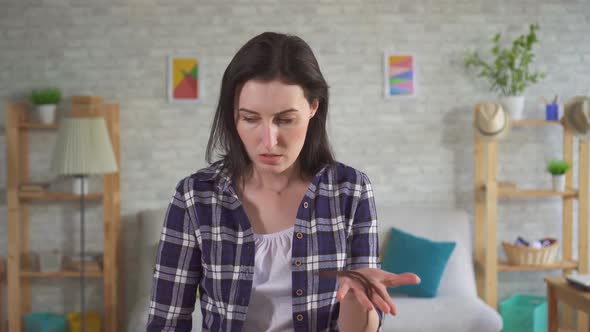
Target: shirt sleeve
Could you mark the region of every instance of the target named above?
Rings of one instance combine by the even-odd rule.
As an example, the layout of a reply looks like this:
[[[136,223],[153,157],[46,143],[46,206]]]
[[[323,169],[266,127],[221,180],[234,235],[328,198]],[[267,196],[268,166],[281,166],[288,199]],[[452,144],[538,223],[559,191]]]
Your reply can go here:
[[[186,179],[179,182],[171,201],[168,206],[163,225],[154,270],[148,321],[147,326],[147,332],[187,332],[192,330],[192,315],[195,305],[197,287],[200,281],[202,273],[201,260],[201,252],[196,240],[195,225],[189,217],[187,201],[192,201],[192,192],[188,186],[189,181]]]
[[[354,211],[352,227],[348,239],[347,270],[351,270],[363,268],[381,268],[381,263],[379,257],[379,245],[377,221],[377,216],[373,192],[370,180],[366,174],[360,172],[356,185],[355,192],[360,192],[360,197]],[[379,316],[379,327],[378,331],[381,331],[384,315],[380,308],[374,307]]]

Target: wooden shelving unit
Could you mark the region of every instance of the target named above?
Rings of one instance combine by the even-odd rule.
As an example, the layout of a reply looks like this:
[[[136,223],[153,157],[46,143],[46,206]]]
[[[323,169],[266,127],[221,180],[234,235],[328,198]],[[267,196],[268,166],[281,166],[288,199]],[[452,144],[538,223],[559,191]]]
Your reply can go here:
[[[19,198],[22,200],[35,201],[33,200],[44,201],[80,201],[80,195],[73,194],[69,193],[45,192],[29,192],[21,191],[19,194]],[[85,200],[90,201],[101,200],[103,196],[102,193],[90,193],[87,195],[85,195]]]
[[[6,265],[4,257],[0,257],[0,332],[6,332],[6,320],[4,315],[5,309],[3,302],[5,296],[6,284]]]
[[[579,156],[577,189],[573,182],[573,172],[567,172],[566,177],[566,190],[562,192],[542,189],[524,189],[502,183],[497,181],[497,151],[499,142],[495,141],[483,141],[476,133],[474,154],[475,164],[475,240],[474,251],[478,292],[480,297],[492,307],[497,309],[497,295],[498,271],[526,271],[561,270],[565,276],[576,270],[582,273],[588,273],[589,263],[588,245],[589,205],[589,143],[584,141],[579,141],[578,152]],[[497,211],[500,198],[511,199],[524,199],[536,197],[552,197],[561,198],[563,207],[562,224],[562,239],[561,244],[562,260],[553,264],[537,266],[517,266],[498,261],[497,254],[498,241],[497,236]],[[512,122],[514,127],[525,126],[559,126],[563,131],[563,159],[574,165],[574,139],[572,131],[560,121],[525,120]],[[578,199],[578,260],[573,260],[573,216],[575,199]],[[584,312],[578,312],[578,327],[587,332],[588,319]],[[566,308],[566,320],[570,325],[573,318],[571,309]]]
[[[49,130],[56,130],[60,127],[59,126],[58,124],[51,124],[51,125],[39,123],[24,122],[20,123],[19,128],[24,129],[35,129],[44,130],[42,129]]]
[[[551,120],[516,120],[512,122],[513,126],[536,126],[555,125],[563,125],[561,121]]]
[[[20,332],[24,330],[23,315],[31,312],[31,282],[41,279],[54,278],[78,278],[80,274],[76,271],[38,272],[21,270],[21,255],[30,252],[30,230],[29,205],[37,203],[60,204],[79,201],[80,195],[42,191],[24,191],[19,189],[21,184],[29,182],[29,168],[28,153],[29,137],[34,131],[43,130],[57,131],[59,124],[47,125],[29,122],[26,116],[28,106],[23,103],[11,103],[6,105],[6,118],[5,122],[7,147],[7,233],[8,247],[7,270],[8,316],[8,332]],[[120,245],[120,172],[103,176],[103,192],[84,195],[89,204],[102,203],[104,232],[103,253],[103,269],[99,272],[85,271],[85,277],[103,279],[103,331],[117,331],[120,308],[117,299],[119,249]],[[74,96],[72,100],[72,117],[104,116],[118,165],[120,165],[120,141],[119,108],[118,104],[103,104],[101,97],[87,96]]]
[[[574,190],[567,189],[563,192],[544,189],[543,190],[537,189],[507,188],[503,188],[500,184],[497,186],[498,194],[497,192],[498,198],[523,198],[546,197],[551,197],[555,196],[558,197],[560,196],[566,198],[577,198],[578,192]],[[480,190],[478,194],[480,197],[485,196],[486,192],[486,186],[484,185]]]
[[[522,265],[516,266],[507,264],[507,262],[498,262],[498,271],[527,271],[544,270],[575,269],[578,265],[578,261],[562,260],[552,264],[540,265]]]
[[[46,272],[37,272],[21,271],[21,277],[24,278],[79,278],[80,274],[79,272],[73,271]],[[85,271],[85,277],[90,278],[102,278],[103,276],[102,272],[91,272]]]

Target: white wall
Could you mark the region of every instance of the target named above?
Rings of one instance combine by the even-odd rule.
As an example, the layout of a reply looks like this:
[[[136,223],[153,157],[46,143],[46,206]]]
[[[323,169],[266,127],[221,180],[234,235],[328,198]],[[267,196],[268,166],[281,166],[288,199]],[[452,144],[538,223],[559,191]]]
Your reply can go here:
[[[154,1],[65,1],[3,1],[0,12],[0,93],[4,101],[20,99],[33,88],[57,84],[67,96],[85,94],[99,95],[121,104],[122,183],[123,215],[128,239],[133,237],[135,214],[142,208],[165,206],[179,178],[205,166],[204,153],[222,74],[234,53],[248,38],[267,30],[298,34],[316,49],[331,90],[329,131],[338,159],[367,172],[373,182],[378,203],[422,206],[427,205],[458,207],[473,211],[473,157],[472,104],[495,97],[486,84],[463,70],[462,57],[471,46],[487,53],[493,33],[501,32],[511,38],[526,32],[529,23],[541,24],[535,68],[547,72],[547,79],[527,91],[527,117],[538,118],[544,116],[536,108],[538,97],[557,93],[565,97],[590,93],[590,3],[584,0],[472,1],[429,0],[401,1]],[[549,186],[549,180],[543,169],[545,160],[561,152],[561,134],[557,128],[516,129],[500,149],[500,181],[515,181],[525,186]],[[502,201],[499,211],[499,240],[514,240],[518,234],[531,239],[560,234],[560,200],[552,199]],[[56,248],[75,250],[78,240],[77,204],[64,206],[45,204],[32,206],[32,250]],[[203,59],[204,102],[197,106],[173,105],[166,101],[166,57],[176,52],[195,52]],[[384,100],[382,84],[383,49],[416,52],[418,69],[418,95],[415,99]],[[33,309],[77,310],[77,281],[35,281]],[[31,139],[31,179],[46,180],[55,134],[37,131]],[[535,272],[500,274],[500,300],[514,292],[544,293],[542,274]],[[101,250],[100,208],[90,208],[88,222],[89,249]],[[127,242],[127,266],[123,279],[132,285],[134,262],[133,242]],[[100,308],[101,291],[95,282],[90,307]],[[6,255],[6,238],[0,235],[0,254]],[[0,200],[0,221],[6,218],[4,199]],[[5,187],[5,172],[0,172],[0,187]],[[6,234],[5,222],[1,222],[0,234]],[[1,134],[0,146],[5,146],[5,135]],[[0,165],[5,166],[5,154],[1,154]]]

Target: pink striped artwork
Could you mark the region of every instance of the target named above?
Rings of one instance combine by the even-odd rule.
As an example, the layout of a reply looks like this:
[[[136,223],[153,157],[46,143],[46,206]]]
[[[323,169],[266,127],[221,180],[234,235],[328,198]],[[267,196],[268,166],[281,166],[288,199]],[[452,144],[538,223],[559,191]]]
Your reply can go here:
[[[414,96],[416,91],[415,64],[415,60],[413,54],[401,53],[392,53],[386,52],[384,64],[385,68],[384,73],[385,98],[404,96]]]

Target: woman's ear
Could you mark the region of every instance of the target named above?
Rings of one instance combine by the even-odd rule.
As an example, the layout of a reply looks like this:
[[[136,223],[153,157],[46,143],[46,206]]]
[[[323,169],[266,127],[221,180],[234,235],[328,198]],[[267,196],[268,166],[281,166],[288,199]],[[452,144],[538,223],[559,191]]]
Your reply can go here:
[[[310,119],[314,117],[316,112],[319,107],[319,103],[318,99],[315,99],[311,105],[311,108]]]

